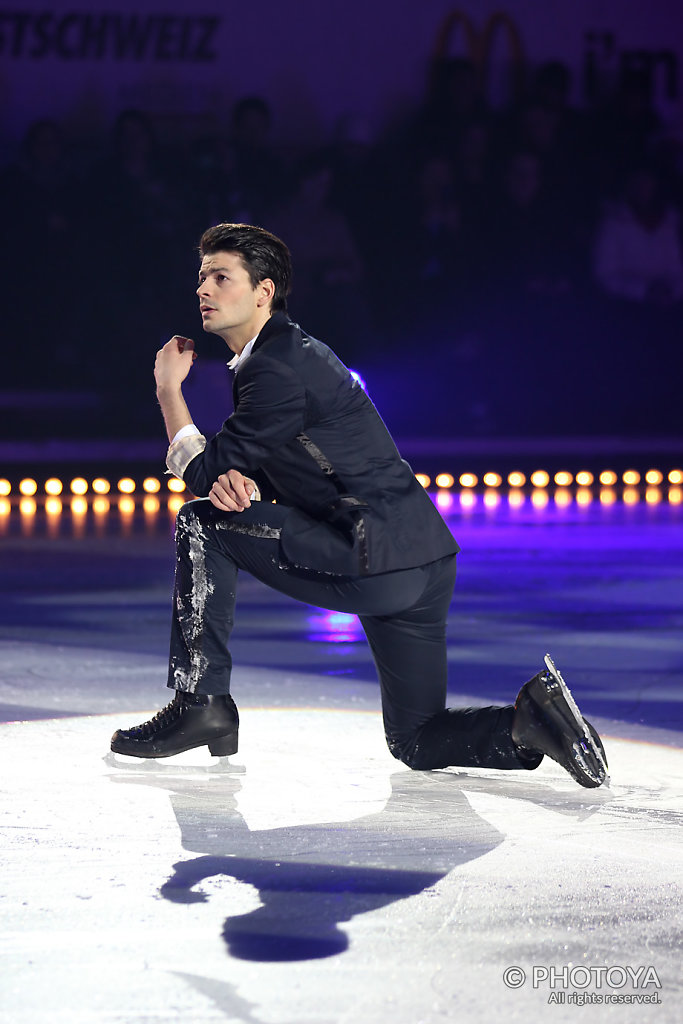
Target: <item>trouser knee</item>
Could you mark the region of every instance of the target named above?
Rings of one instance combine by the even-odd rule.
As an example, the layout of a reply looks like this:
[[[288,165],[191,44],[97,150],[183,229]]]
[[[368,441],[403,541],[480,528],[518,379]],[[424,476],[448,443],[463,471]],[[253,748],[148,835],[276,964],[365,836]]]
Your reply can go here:
[[[390,754],[413,770],[429,770],[434,766],[429,763],[428,752],[423,752],[418,741],[418,733],[405,736],[397,736],[385,735]]]

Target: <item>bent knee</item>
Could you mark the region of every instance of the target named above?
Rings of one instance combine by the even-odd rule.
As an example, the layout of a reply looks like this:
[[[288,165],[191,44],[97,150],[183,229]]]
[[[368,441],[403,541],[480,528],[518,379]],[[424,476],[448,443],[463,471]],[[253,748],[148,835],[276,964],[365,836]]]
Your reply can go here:
[[[423,750],[419,740],[419,733],[404,737],[386,736],[387,745],[391,754],[397,759],[413,770],[418,771],[430,770],[435,767],[427,752]]]

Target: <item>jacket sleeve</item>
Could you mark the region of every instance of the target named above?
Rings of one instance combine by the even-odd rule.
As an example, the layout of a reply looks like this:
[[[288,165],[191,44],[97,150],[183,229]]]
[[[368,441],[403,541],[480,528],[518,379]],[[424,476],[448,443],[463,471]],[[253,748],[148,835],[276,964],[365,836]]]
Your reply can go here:
[[[252,356],[239,372],[238,395],[238,407],[224,424],[221,430],[186,466],[183,477],[189,489],[199,497],[206,497],[217,477],[233,468],[257,479],[262,462],[271,457],[274,451],[292,440],[303,431],[306,402],[305,389],[297,374],[287,365],[277,360]]]

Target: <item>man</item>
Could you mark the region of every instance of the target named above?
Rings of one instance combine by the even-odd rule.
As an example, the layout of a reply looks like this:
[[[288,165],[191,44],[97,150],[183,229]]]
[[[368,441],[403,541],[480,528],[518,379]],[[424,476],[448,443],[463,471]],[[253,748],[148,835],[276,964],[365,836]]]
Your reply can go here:
[[[174,337],[157,354],[155,369],[157,392],[170,443],[166,464],[200,499],[184,504],[177,517],[177,560],[168,684],[176,692],[172,702],[146,723],[113,734],[112,751],[142,757],[164,757],[205,744],[215,756],[237,751],[238,712],[229,692],[231,665],[228,643],[233,621],[237,572],[241,568],[283,593],[320,607],[358,614],[372,650],[380,681],[385,734],[392,754],[416,770],[456,765],[508,769],[535,768],[548,753],[586,787],[600,786],[607,774],[598,734],[584,721],[552,662],[522,688],[515,706],[446,710],[446,620],[453,587],[458,546],[409,466],[403,461],[374,406],[346,368],[324,344],[307,336],[285,313],[292,269],[286,244],[262,228],[222,223],[202,235],[198,295],[204,330],[223,338],[234,355],[234,411],[215,438],[207,442],[193,423],[181,390],[194,358],[192,342]]]

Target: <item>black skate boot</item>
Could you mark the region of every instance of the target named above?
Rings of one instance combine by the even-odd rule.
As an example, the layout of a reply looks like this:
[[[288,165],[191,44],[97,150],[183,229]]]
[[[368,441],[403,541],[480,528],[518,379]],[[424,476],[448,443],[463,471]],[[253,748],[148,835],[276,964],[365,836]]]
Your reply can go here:
[[[523,686],[517,698],[511,731],[513,741],[523,752],[547,754],[569,772],[580,785],[589,788],[599,787],[607,779],[607,764],[603,745],[594,727],[583,718],[566,684],[550,656],[545,654],[546,671],[539,673]]]
[[[126,730],[116,730],[111,741],[111,750],[117,753],[146,758],[158,758],[171,756],[206,744],[213,756],[226,756],[237,752],[239,716],[232,697],[228,695],[200,695],[177,691],[172,701],[148,721]]]

